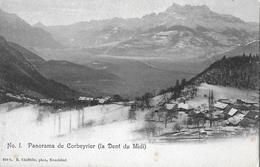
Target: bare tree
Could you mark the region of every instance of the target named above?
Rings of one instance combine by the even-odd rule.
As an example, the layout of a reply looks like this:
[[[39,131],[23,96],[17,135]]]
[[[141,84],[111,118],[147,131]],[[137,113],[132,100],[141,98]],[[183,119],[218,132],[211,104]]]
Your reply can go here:
[[[136,113],[135,109],[131,107],[129,110],[128,115],[128,119],[131,121],[136,120]]]
[[[179,123],[176,123],[173,128],[173,130],[175,130],[179,132],[181,131],[181,127]]]

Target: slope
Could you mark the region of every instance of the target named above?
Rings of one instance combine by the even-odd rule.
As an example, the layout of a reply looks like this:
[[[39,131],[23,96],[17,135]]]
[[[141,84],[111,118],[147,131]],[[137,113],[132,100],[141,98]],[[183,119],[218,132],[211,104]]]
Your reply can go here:
[[[42,76],[24,56],[24,53],[21,52],[14,47],[2,37],[0,37],[0,88],[6,92],[10,92],[15,94],[19,94],[23,93],[24,94],[36,98],[42,98],[42,97],[59,99],[64,100],[75,98],[78,94],[77,92],[72,90],[66,86],[63,85],[52,80],[49,80]]]
[[[37,55],[30,51],[25,49],[17,44],[12,43],[10,45],[21,52],[24,56],[34,67],[36,69],[45,77],[56,81],[64,84],[78,91],[83,93],[88,96],[98,96],[116,93],[116,86],[120,86],[121,82],[120,78],[104,70],[98,70],[90,68],[86,66],[80,65],[66,61],[56,61],[54,60],[46,61]]]
[[[61,45],[56,41],[54,39],[50,33],[46,31],[41,28],[33,27],[16,15],[7,13],[0,9],[0,35],[2,35],[6,40],[17,43],[25,47],[29,47],[50,48],[54,48],[61,47]]]
[[[217,85],[226,86],[242,89],[248,89],[257,90],[259,87],[259,68],[258,70],[259,63],[259,59],[258,55],[248,56],[245,55],[241,56],[237,56],[226,58],[225,55],[222,59],[215,62],[206,69],[201,73],[189,81],[191,83],[195,83],[197,84],[205,82],[209,84]]]

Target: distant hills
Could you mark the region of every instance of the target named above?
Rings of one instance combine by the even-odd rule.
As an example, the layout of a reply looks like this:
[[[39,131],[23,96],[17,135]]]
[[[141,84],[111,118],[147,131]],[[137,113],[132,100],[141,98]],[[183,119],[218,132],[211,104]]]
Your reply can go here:
[[[47,79],[40,74],[34,67],[26,58],[26,49],[18,49],[17,50],[16,46],[11,43],[6,41],[3,37],[0,37],[0,87],[1,93],[23,94],[35,98],[53,98],[61,100],[68,100],[76,97],[80,94],[73,90],[68,87],[56,82],[52,80]],[[25,50],[22,53],[21,50]]]
[[[250,55],[259,55],[259,45],[260,41],[259,40],[256,40],[252,41],[246,44],[235,47],[237,48],[231,49],[231,50],[221,54],[222,55],[216,56],[218,57],[222,56],[231,57],[235,55],[240,55],[240,56],[244,54],[248,55],[252,54]]]
[[[231,49],[222,53],[218,54],[215,55],[204,61],[203,64],[211,65],[211,64],[225,56],[226,58],[231,57],[246,55],[248,56],[251,55],[259,55],[259,40],[254,40],[250,42],[245,44],[242,44]]]
[[[36,70],[42,75],[47,78],[64,84],[83,94],[87,96],[98,96],[106,94],[110,94],[113,92],[106,92],[107,89],[111,89],[111,87],[120,85],[121,80],[117,76],[107,72],[103,70],[97,70],[90,68],[86,66],[80,65],[66,61],[56,61],[54,60],[46,61],[34,53],[14,43],[8,43],[12,48],[20,52],[23,56],[33,67]]]
[[[50,48],[57,48],[61,47],[61,44],[54,39],[50,33],[41,28],[31,26],[15,14],[10,14],[0,9],[0,35],[4,37],[7,41],[14,42],[25,47],[29,47]]]

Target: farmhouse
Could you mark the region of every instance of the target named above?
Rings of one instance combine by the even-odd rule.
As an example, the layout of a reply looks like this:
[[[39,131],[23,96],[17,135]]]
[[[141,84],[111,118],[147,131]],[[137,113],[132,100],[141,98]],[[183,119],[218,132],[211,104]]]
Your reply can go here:
[[[229,99],[218,99],[218,103],[219,102],[226,104],[232,104],[232,101]]]
[[[237,113],[238,110],[234,108],[231,108],[228,113],[229,116],[232,116]]]
[[[175,110],[178,108],[178,104],[171,104],[167,103],[169,104],[165,104],[166,109],[170,111]]]
[[[183,111],[186,112],[194,110],[194,108],[188,104],[186,103],[179,103],[178,106],[179,111]]]
[[[218,109],[224,110],[224,109],[229,105],[221,102],[218,102],[214,104],[214,107]]]
[[[257,120],[259,117],[259,112],[255,111],[250,111],[246,114],[246,118],[253,119],[253,120]]]
[[[237,103],[242,104],[246,104],[253,105],[258,103],[245,99],[237,99]]]
[[[77,100],[82,101],[93,101],[94,99],[95,98],[87,97],[79,97],[79,99]]]

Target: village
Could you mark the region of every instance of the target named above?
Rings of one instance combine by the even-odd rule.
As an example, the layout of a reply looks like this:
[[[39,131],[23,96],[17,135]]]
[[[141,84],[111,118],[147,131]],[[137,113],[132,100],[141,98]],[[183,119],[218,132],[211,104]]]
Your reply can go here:
[[[199,93],[198,85],[191,84],[187,84],[177,91],[175,90],[166,92],[153,96],[148,94],[136,99],[133,102],[123,98],[118,95],[92,98],[94,97],[86,97],[82,96],[75,100],[69,103],[52,99],[39,99],[38,101],[22,95],[18,96],[10,94],[6,94],[7,97],[14,99],[22,100],[26,99],[28,102],[38,104],[42,106],[49,106],[50,112],[59,114],[59,113],[75,109],[79,111],[78,120],[78,127],[84,128],[89,122],[84,119],[88,119],[88,115],[84,114],[83,108],[87,107],[96,106],[116,105],[129,108],[127,119],[133,122],[137,120],[141,120],[145,122],[145,126],[137,131],[142,134],[150,140],[160,142],[200,140],[215,138],[220,138],[234,136],[238,136],[258,133],[259,119],[259,105],[258,100],[254,100],[254,101],[243,98],[241,98],[237,95],[231,99],[220,96],[215,96],[216,90],[211,90],[211,88]],[[228,90],[229,88],[222,88],[220,90],[224,89]]]
[[[166,141],[170,142],[173,141],[194,140],[200,140],[214,138],[214,139],[219,138],[234,136],[248,135],[249,134],[258,133],[259,121],[259,105],[257,102],[244,99],[239,99],[215,98],[213,90],[209,90],[207,94],[203,94],[203,97],[197,97],[198,88],[194,85],[184,86],[178,98],[173,99],[175,93],[171,92],[152,98],[149,102],[149,110],[145,116],[146,125],[145,130],[148,136],[153,137],[155,141]],[[204,98],[204,101],[194,101],[194,99],[200,99]]]
[[[197,93],[198,93],[197,85],[185,85],[180,91],[176,97],[176,91],[168,92],[156,96],[150,97],[148,95],[141,98],[138,98],[134,101],[122,101],[122,99],[116,96],[112,97],[103,97],[96,98],[80,97],[78,101],[85,102],[91,102],[95,101],[98,105],[115,104],[127,106],[130,106],[128,117],[129,121],[134,121],[138,119],[144,119],[145,123],[144,128],[138,131],[141,133],[145,134],[145,136],[156,141],[164,142],[164,140],[168,141],[196,140],[213,139],[234,136],[238,136],[258,133],[259,119],[259,105],[257,101],[254,101],[237,97],[236,99],[220,98],[214,96],[214,91],[209,89],[205,91],[199,97]]]

